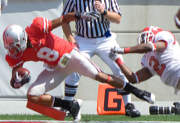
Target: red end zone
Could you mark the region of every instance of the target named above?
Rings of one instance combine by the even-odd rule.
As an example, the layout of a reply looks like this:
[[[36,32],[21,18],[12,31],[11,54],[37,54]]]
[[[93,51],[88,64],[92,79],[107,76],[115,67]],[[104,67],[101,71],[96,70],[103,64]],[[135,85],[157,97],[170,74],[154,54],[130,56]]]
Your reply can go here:
[[[0,123],[68,123],[68,120],[67,122],[65,121],[54,121],[56,120],[48,121],[22,121],[24,120],[20,121],[21,120],[17,121],[15,121],[11,120],[13,121],[9,121],[5,120],[7,121],[0,121]]]
[[[16,122],[13,122],[13,121],[9,122],[7,121],[7,122],[0,122],[0,123],[45,123],[45,122],[24,122],[24,121],[21,122],[20,120],[19,122],[16,121]],[[46,123],[47,123],[47,122]]]
[[[47,116],[52,118],[56,120],[59,120],[64,121],[66,114],[65,112],[59,110],[49,107],[48,107],[41,105],[36,104],[29,101],[28,100],[26,107],[32,110]],[[43,123],[41,122],[36,122],[39,123]]]

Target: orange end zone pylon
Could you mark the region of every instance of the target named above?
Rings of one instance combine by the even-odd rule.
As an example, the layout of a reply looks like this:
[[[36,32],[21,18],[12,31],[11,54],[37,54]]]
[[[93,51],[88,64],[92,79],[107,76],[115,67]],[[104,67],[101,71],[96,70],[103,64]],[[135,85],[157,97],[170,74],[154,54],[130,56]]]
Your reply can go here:
[[[66,113],[62,111],[55,109],[51,107],[47,107],[42,105],[36,104],[29,101],[28,100],[26,107],[37,112],[52,118],[56,120],[59,120],[63,121],[65,119]]]

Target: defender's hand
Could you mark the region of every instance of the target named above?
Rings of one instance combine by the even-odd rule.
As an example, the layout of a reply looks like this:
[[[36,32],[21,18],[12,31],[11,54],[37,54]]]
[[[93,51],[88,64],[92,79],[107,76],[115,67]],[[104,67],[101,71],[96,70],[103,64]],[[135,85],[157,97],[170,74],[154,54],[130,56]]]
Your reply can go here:
[[[113,53],[124,54],[124,48],[115,47],[111,49],[112,54]]]
[[[116,47],[112,48],[110,52],[109,57],[114,60],[116,59],[118,54],[124,54],[124,48],[121,48]]]

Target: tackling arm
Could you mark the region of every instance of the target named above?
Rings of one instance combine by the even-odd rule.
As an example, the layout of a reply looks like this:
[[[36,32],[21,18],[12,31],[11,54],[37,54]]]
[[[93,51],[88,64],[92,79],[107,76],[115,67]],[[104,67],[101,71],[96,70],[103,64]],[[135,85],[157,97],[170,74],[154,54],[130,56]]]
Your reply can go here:
[[[161,52],[165,50],[164,49],[168,46],[167,45],[165,41],[159,41],[156,43],[151,43],[153,42],[146,43],[142,43],[142,44],[130,47],[122,48],[116,48],[116,47],[112,49],[111,50],[111,55],[117,53],[121,54],[134,53],[145,53],[153,51]]]
[[[76,43],[76,42],[71,31],[70,25],[67,23],[68,24],[63,24],[62,27],[64,33],[68,41],[71,42]]]
[[[69,13],[60,17],[53,20],[52,21],[52,30],[58,27],[59,26],[64,25],[62,24],[66,24],[70,22],[75,20],[76,19],[75,14],[76,13],[73,12]]]
[[[152,75],[148,68],[144,67],[136,72],[135,73],[130,70],[124,63],[118,61],[118,60],[117,58],[116,62],[120,68],[123,73],[124,73],[126,77],[129,81],[129,82],[133,83],[137,83],[142,82],[152,77]]]

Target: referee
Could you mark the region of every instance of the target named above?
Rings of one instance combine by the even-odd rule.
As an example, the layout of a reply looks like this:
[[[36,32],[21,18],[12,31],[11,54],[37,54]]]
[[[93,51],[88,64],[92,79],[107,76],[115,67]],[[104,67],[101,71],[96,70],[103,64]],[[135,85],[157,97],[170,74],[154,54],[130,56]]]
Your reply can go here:
[[[119,24],[121,19],[121,12],[118,4],[116,0],[66,0],[66,2],[62,15],[65,15],[70,12],[80,13],[91,12],[95,12],[100,13],[100,17],[97,19],[93,19],[88,21],[85,19],[81,18],[76,20],[75,23],[75,30],[76,28],[75,36],[72,34],[71,29],[69,24],[64,24],[62,27],[68,41],[72,42],[77,44],[79,51],[87,57],[90,58],[95,55],[99,56],[111,69],[114,75],[119,77],[126,81],[128,81],[115,62],[111,61],[113,60],[109,58],[109,55],[111,48],[116,47],[114,46],[119,47],[118,43],[116,42],[116,38],[115,34],[111,32],[110,27],[110,22],[116,23]],[[73,74],[67,77],[65,81],[65,99],[71,101],[73,100],[77,90],[79,84],[78,82],[81,76],[77,73],[73,73]],[[130,95],[124,95],[123,97],[126,107],[126,115],[134,117],[140,116],[140,112],[139,111],[135,109],[134,105],[131,103],[131,99]],[[80,119],[80,111],[78,115],[77,114],[77,119]],[[117,57],[122,59],[121,55],[117,56]]]

